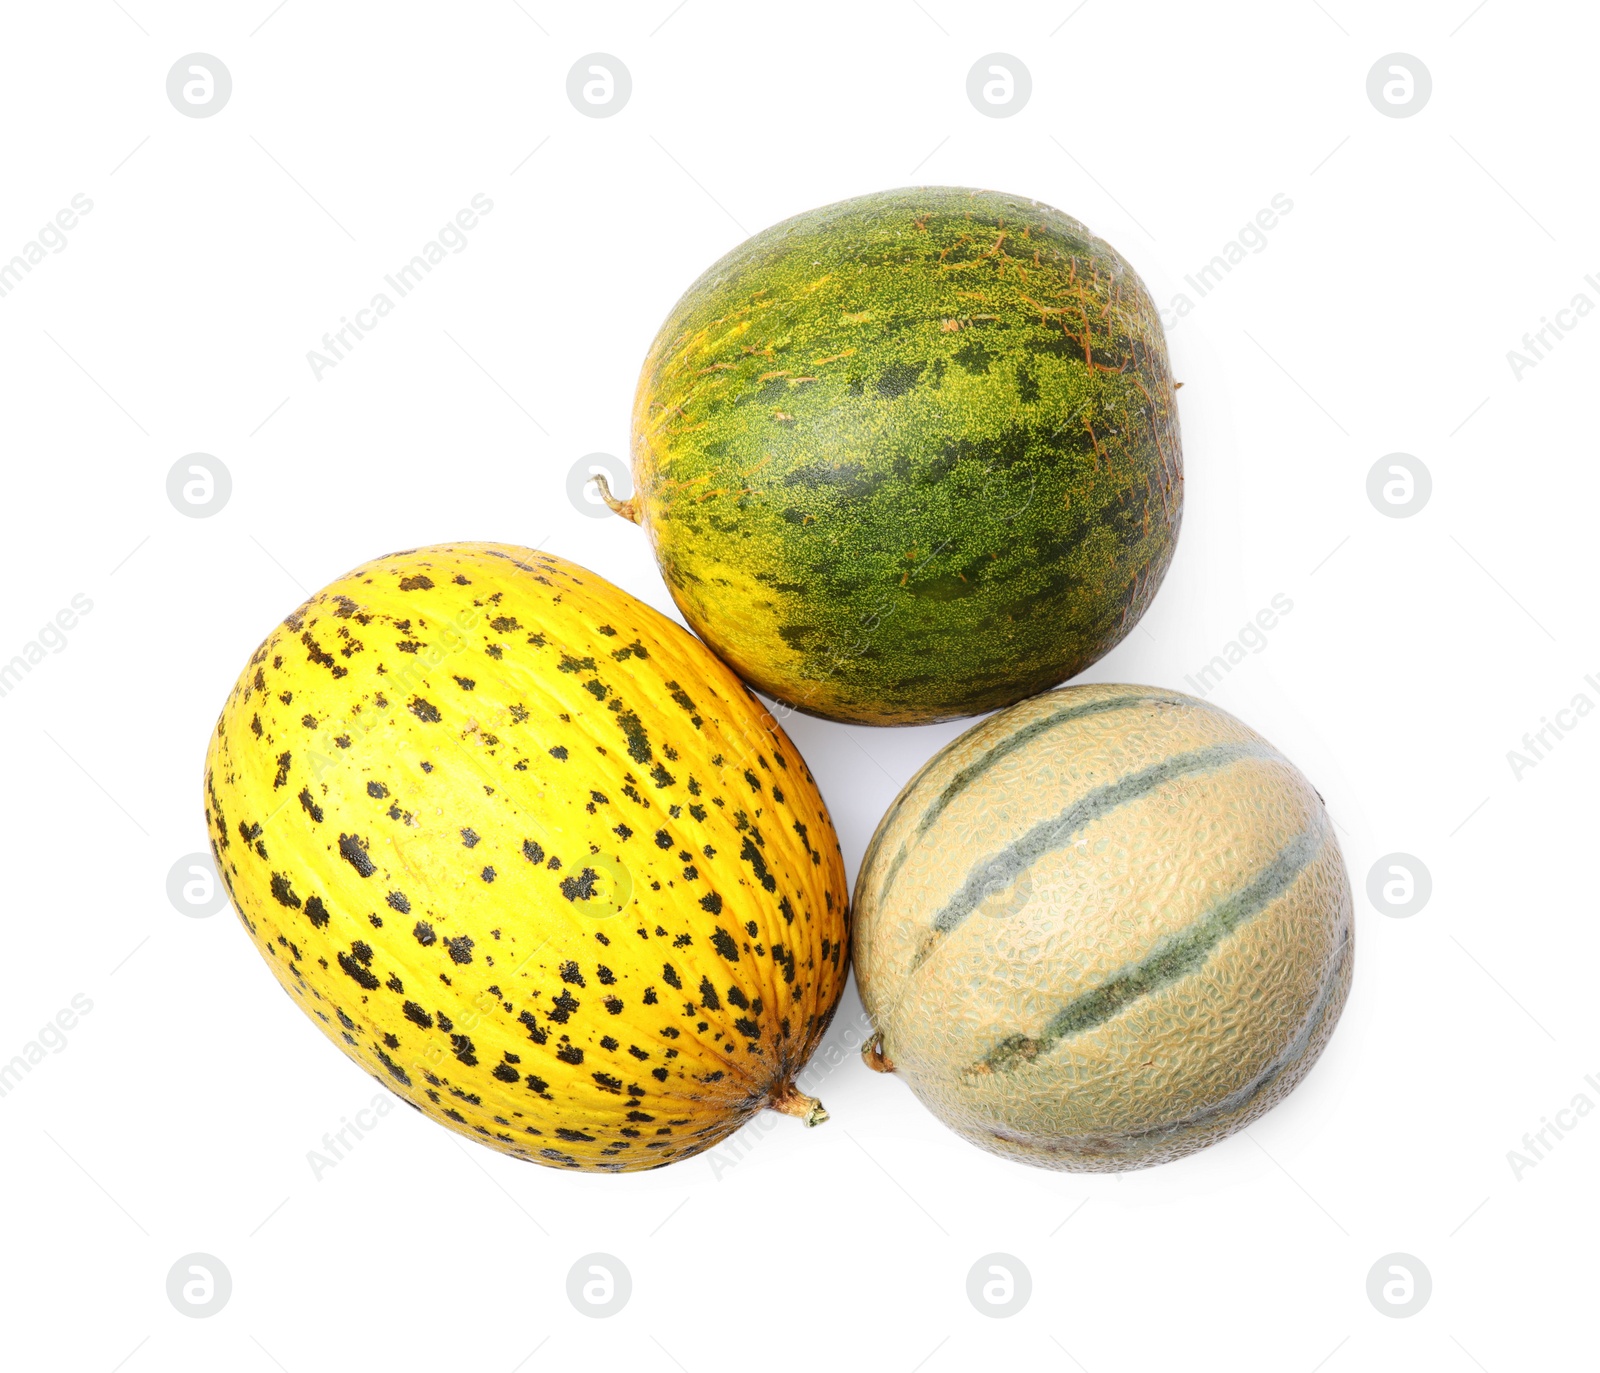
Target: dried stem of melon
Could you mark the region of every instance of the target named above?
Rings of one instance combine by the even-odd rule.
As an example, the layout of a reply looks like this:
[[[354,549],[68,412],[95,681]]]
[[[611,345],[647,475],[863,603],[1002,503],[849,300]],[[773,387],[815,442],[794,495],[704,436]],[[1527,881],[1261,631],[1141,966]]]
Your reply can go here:
[[[829,1119],[828,1113],[817,1098],[801,1093],[792,1082],[786,1084],[769,1099],[770,1109],[799,1118],[808,1127],[818,1126]]]
[[[620,501],[616,499],[611,491],[607,477],[602,473],[595,473],[591,479],[596,485],[602,500],[612,512],[635,523],[639,523],[639,515],[632,500]]]
[[[863,1044],[861,1053],[866,1066],[879,1073],[891,1073],[896,1069],[893,1061],[884,1053],[881,1032],[875,1032]]]

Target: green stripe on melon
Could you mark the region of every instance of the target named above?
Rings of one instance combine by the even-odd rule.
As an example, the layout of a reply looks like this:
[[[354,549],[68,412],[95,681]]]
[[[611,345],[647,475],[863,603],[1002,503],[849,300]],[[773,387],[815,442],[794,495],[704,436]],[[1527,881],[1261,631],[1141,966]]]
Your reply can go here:
[[[878,1030],[869,1059],[887,1060],[940,1119],[982,1147],[1044,1166],[1082,1170],[1123,1170],[1183,1156],[1245,1125],[1290,1091],[1320,1054],[1348,993],[1352,966],[1350,889],[1338,847],[1318,793],[1271,745],[1225,712],[1181,694],[1127,686],[1092,686],[1047,693],[990,718],[943,750],[909,783],[875,834],[856,886],[856,970],[864,1003]]]

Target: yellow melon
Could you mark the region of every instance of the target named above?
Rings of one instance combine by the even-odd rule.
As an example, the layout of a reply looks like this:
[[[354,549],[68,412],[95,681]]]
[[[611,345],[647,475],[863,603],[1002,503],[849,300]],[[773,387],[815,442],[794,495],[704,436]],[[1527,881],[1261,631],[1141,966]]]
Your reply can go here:
[[[992,716],[942,750],[908,783],[878,827],[857,880],[853,936],[859,989],[876,1030],[863,1052],[871,1066],[898,1074],[943,1123],[985,1149],[1046,1168],[1113,1172],[1171,1160],[1211,1144],[1263,1114],[1301,1080],[1325,1046],[1347,997],[1352,971],[1352,900],[1345,867],[1321,798],[1300,772],[1261,737],[1221,709],[1179,693],[1139,686],[1094,684],[1046,693]]]
[[[483,542],[408,550],[361,566],[308,599],[260,644],[225,703],[206,756],[205,803],[215,861],[244,926],[283,988],[343,1052],[429,1117],[501,1152],[557,1167],[614,1171],[646,1169],[703,1152],[767,1106],[818,1123],[826,1113],[793,1082],[825,1031],[847,976],[847,901],[842,858],[824,803],[800,755],[761,704],[696,638],[600,577],[550,554]]]

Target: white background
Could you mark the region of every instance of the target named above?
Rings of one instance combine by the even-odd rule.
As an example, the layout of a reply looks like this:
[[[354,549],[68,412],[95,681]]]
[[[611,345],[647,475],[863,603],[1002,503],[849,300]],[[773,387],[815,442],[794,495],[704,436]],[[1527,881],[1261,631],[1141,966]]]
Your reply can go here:
[[[6,490],[0,661],[82,592],[94,609],[1,703],[6,943],[0,963],[0,1061],[80,993],[94,1009],[0,1104],[4,1228],[0,1344],[7,1366],[91,1370],[630,1367],[913,1368],[1518,1370],[1590,1361],[1599,1120],[1589,1115],[1518,1179],[1506,1154],[1600,1075],[1592,853],[1600,719],[1591,716],[1518,781],[1505,754],[1600,672],[1592,610],[1593,382],[1600,318],[1590,317],[1519,381],[1505,355],[1600,272],[1593,165],[1595,12],[1574,4],[1450,3],[954,4],[952,0],[750,3],[202,4],[10,4],[0,51],[0,260],[10,257],[79,192],[95,207],[0,303]],[[371,555],[450,538],[541,544],[672,610],[640,531],[578,514],[564,495],[568,468],[588,452],[625,453],[636,368],[675,296],[744,235],[816,204],[916,181],[994,187],[1055,203],[1116,244],[1163,304],[1280,191],[1294,210],[1170,335],[1187,463],[1187,513],[1175,564],[1142,627],[1086,677],[1180,687],[1278,592],[1294,609],[1212,696],[1294,757],[1329,801],[1357,892],[1357,979],[1341,1028],[1304,1086],[1251,1130],[1183,1163],[1113,1178],[1055,1174],[988,1157],[944,1130],[897,1081],[866,1072],[851,1047],[820,1089],[834,1119],[814,1132],[779,1119],[716,1153],[640,1177],[573,1176],[501,1157],[398,1109],[318,1181],[306,1155],[378,1090],[280,992],[230,914],[190,920],[167,903],[167,869],[204,843],[199,771],[209,726],[249,651],[302,596]],[[878,817],[915,768],[962,727],[880,730],[789,721],[832,807],[852,874]],[[480,191],[495,209],[342,363],[316,379],[305,356]],[[1365,897],[1367,870],[1391,850],[1416,854],[1433,874],[1432,901],[1407,920],[1383,917]],[[194,1250],[226,1263],[234,1295],[219,1315],[189,1320],[167,1301],[167,1269]],[[967,1270],[996,1250],[1027,1265],[1034,1295],[1013,1319],[988,1320],[965,1297]],[[565,1295],[573,1261],[599,1250],[628,1266],[634,1295],[614,1318],[587,1320]],[[234,494],[218,515],[185,519],[164,494],[168,468],[198,450],[228,465]],[[615,118],[584,118],[566,98],[567,69],[593,51],[626,63],[634,93]],[[1015,118],[985,118],[966,98],[968,68],[998,50],[1031,70],[1033,98]],[[1368,468],[1398,450],[1427,464],[1434,494],[1418,516],[1387,519],[1366,497]],[[197,51],[229,66],[234,94],[213,118],[183,118],[165,96],[168,68]],[[1366,97],[1368,68],[1397,50],[1427,64],[1434,92],[1415,117],[1385,118]],[[1393,1320],[1367,1300],[1367,1271],[1394,1250],[1417,1256],[1434,1279],[1425,1310]],[[844,1041],[860,1009],[852,986],[831,1039]]]

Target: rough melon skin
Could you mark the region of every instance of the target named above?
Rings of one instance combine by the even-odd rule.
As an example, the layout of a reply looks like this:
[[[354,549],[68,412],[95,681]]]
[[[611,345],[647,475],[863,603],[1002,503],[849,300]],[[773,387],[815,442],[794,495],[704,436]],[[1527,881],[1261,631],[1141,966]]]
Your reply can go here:
[[[855,963],[862,1000],[878,1031],[865,1052],[870,1065],[898,1073],[942,1122],[984,1149],[1040,1166],[1077,1171],[1120,1171],[1177,1159],[1217,1141],[1263,1114],[1302,1080],[1329,1039],[1349,991],[1353,961],[1351,889],[1329,818],[1315,789],[1272,746],[1229,714],[1189,696],[1148,686],[1094,685],[1049,692],[989,718],[938,753],[901,792],[871,841],[855,888]]]
[[[990,191],[932,187],[881,192],[815,210],[766,229],[728,254],[690,287],[659,331],[641,371],[633,414],[634,515],[649,531],[667,584],[689,624],[749,683],[792,706],[833,719],[881,725],[923,722],[1001,708],[1083,671],[1127,634],[1151,601],[1171,559],[1182,515],[1182,471],[1176,399],[1158,314],[1137,274],[1116,250],[1069,216],[1040,202]]]
[[[307,600],[262,642],[227,699],[207,751],[204,801],[214,857],[241,921],[282,987],[347,1056],[431,1118],[486,1146],[549,1166],[607,1171],[648,1169],[702,1152],[768,1105],[818,1121],[821,1109],[791,1084],[825,1030],[847,975],[847,897],[842,859],[823,801],[799,753],[746,688],[689,633],[601,578],[550,554],[501,545],[465,543],[404,551],[363,565]]]

